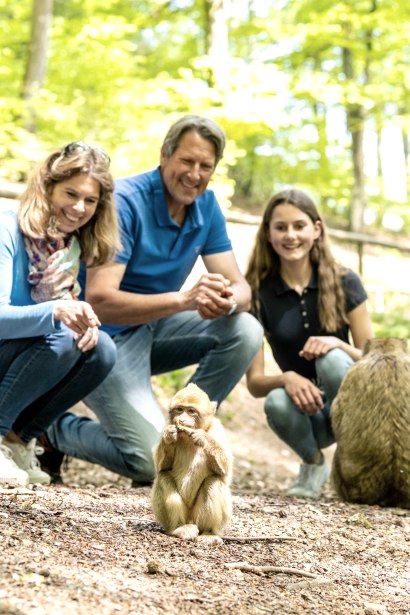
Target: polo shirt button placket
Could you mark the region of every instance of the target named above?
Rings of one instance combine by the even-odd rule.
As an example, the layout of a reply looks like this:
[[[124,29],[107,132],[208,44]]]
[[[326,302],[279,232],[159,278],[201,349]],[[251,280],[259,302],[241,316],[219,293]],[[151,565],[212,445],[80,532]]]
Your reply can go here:
[[[309,328],[309,324],[307,320],[307,312],[305,308],[305,303],[306,303],[304,299],[302,299],[300,300],[301,308],[301,312],[303,319],[303,326],[306,330],[307,329]],[[304,296],[307,292],[307,289],[305,288],[303,291]]]

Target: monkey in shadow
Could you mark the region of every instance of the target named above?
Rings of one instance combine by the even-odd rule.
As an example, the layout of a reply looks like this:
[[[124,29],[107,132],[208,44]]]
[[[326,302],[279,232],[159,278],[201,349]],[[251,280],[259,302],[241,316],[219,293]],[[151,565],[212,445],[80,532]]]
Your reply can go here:
[[[212,544],[222,543],[221,531],[230,521],[232,508],[230,486],[232,471],[232,457],[228,441],[222,424],[215,416],[217,402],[211,402],[207,394],[192,382],[189,385],[175,394],[171,401],[169,411],[169,421],[163,432],[161,439],[153,451],[156,474],[152,490],[152,506],[156,518],[167,534],[187,540],[198,540]]]
[[[410,508],[410,361],[405,340],[394,338],[376,338],[366,342],[362,358],[349,368],[331,408],[331,421],[337,445],[333,461],[331,478],[336,491],[344,500],[357,503]]]

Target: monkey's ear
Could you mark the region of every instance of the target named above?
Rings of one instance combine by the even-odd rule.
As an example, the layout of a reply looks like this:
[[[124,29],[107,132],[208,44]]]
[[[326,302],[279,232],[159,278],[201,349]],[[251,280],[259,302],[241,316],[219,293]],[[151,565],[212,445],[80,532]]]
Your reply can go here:
[[[213,412],[213,414],[215,414],[217,409],[217,402],[215,401],[211,401],[210,404],[210,406]]]

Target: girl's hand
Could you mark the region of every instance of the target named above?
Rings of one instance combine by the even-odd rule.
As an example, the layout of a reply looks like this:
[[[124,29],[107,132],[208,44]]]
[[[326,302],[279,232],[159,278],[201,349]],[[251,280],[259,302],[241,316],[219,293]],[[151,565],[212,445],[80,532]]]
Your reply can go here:
[[[303,348],[299,353],[299,356],[307,360],[311,360],[325,355],[331,350],[335,348],[341,348],[343,342],[339,338],[332,336],[310,336],[306,342]]]
[[[292,371],[283,373],[284,381],[284,387],[287,393],[291,398],[294,403],[299,410],[309,415],[315,414],[324,407],[323,398],[324,393],[308,379]]]

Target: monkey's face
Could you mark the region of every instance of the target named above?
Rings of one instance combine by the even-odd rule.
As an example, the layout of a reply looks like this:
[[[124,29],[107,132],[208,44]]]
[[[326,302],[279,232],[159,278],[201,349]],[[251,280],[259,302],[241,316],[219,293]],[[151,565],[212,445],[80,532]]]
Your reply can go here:
[[[176,393],[171,402],[169,414],[170,423],[175,424],[175,421],[178,419],[179,424],[192,429],[202,429],[206,430],[211,426],[216,407],[215,403],[210,401],[205,392],[195,385],[191,383],[187,387]]]
[[[178,405],[171,408],[169,415],[170,419],[170,423],[175,424],[177,420],[181,425],[189,428],[194,429],[200,428],[200,416],[198,410],[193,406]]]

